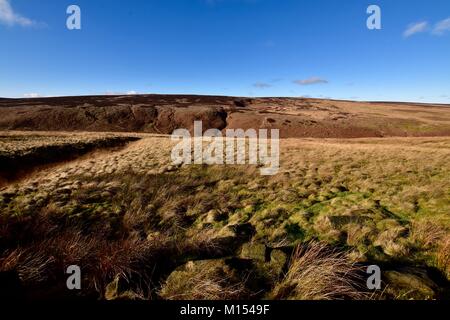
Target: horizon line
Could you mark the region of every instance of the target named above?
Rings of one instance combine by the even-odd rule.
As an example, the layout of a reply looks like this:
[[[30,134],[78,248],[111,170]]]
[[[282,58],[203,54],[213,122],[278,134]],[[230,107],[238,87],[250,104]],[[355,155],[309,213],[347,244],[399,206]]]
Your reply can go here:
[[[64,98],[98,97],[122,97],[145,96],[182,96],[205,97],[219,97],[226,98],[249,99],[300,99],[321,100],[349,102],[374,103],[409,103],[423,105],[427,105],[431,104],[436,105],[450,106],[450,102],[446,103],[429,101],[405,100],[371,100],[335,98],[328,97],[326,98],[322,97],[304,96],[236,96],[232,95],[210,94],[182,93],[138,93],[134,94],[120,93],[115,94],[90,94],[68,95],[42,96],[32,97],[0,97],[0,99],[11,100],[37,100],[41,99]]]

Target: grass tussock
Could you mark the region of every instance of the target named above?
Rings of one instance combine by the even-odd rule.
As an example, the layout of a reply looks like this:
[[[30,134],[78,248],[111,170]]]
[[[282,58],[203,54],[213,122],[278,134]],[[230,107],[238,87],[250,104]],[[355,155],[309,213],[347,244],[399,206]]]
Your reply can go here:
[[[303,300],[324,300],[347,299],[362,299],[367,298],[361,291],[359,287],[361,279],[358,275],[360,269],[350,262],[344,253],[335,251],[323,243],[313,242],[305,246],[298,246],[292,255],[287,272],[282,280],[274,289],[271,294],[270,298],[276,299]]]
[[[430,221],[413,221],[411,229],[411,239],[416,246],[426,249],[429,249],[434,247],[439,246],[441,240],[446,236],[447,232],[443,227]]]
[[[446,236],[442,241],[439,246],[438,248],[437,259],[437,265],[439,269],[443,271],[448,280],[449,278],[450,280],[450,236]]]

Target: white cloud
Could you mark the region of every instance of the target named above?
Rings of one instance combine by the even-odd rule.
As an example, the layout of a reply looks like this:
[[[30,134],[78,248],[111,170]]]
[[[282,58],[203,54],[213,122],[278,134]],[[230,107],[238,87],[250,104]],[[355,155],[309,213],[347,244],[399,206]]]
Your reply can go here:
[[[10,3],[10,0],[0,0],[0,23],[2,23],[11,26],[16,25],[25,26],[23,27],[35,25],[34,21],[19,14],[15,12],[14,11]]]
[[[300,80],[296,80],[293,82],[299,85],[307,85],[322,84],[326,84],[329,82],[326,80],[321,78],[315,77],[311,77],[311,78]]]
[[[414,23],[409,25],[405,31],[404,30],[403,36],[406,38],[418,33],[425,32],[428,28],[428,22],[426,21],[421,21],[423,22]]]
[[[267,83],[259,82],[258,82],[253,85],[253,86],[260,89],[263,89],[272,87],[273,86]]]
[[[447,18],[436,23],[436,24],[433,29],[432,33],[436,35],[442,35],[446,32],[450,31],[450,18]]]
[[[403,34],[404,37],[407,38],[414,35],[419,33],[428,32],[434,35],[442,35],[446,33],[446,32],[450,32],[450,16],[449,18],[439,21],[431,28],[429,27],[429,23],[426,21],[419,22],[411,24],[406,29]]]
[[[23,97],[28,98],[38,98],[43,96],[37,93],[27,93],[23,95],[25,96]]]
[[[107,95],[136,95],[139,93],[136,91],[132,90],[130,91],[125,92],[115,91],[108,91],[103,94]]]

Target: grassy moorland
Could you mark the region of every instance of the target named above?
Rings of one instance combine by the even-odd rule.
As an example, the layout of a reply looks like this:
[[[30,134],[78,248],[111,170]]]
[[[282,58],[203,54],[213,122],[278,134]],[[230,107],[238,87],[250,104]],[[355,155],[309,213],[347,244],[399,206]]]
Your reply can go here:
[[[140,135],[141,139],[113,152],[99,153],[36,172],[4,187],[0,192],[0,275],[12,278],[11,293],[31,298],[150,299],[448,299],[450,291],[450,138],[285,139],[281,141],[281,170],[276,176],[260,176],[258,168],[250,166],[173,166],[170,162],[171,141],[166,137]],[[365,265],[378,264],[383,272],[383,289],[376,292],[366,290]],[[73,264],[81,266],[83,279],[81,291],[73,292],[66,289],[64,269]]]

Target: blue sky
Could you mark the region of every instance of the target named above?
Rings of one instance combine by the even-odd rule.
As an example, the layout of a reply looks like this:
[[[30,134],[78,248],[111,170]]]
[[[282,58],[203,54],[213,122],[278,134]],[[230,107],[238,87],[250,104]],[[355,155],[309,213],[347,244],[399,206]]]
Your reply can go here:
[[[370,0],[308,0],[128,0],[0,0],[0,96],[7,97],[77,95],[116,93],[181,93],[247,96],[306,96],[342,99],[434,102],[450,103],[450,0]],[[66,27],[66,9],[71,3],[81,7],[82,29],[69,31]],[[382,11],[382,30],[368,30],[366,26],[367,15],[366,9],[371,4],[379,5]]]

